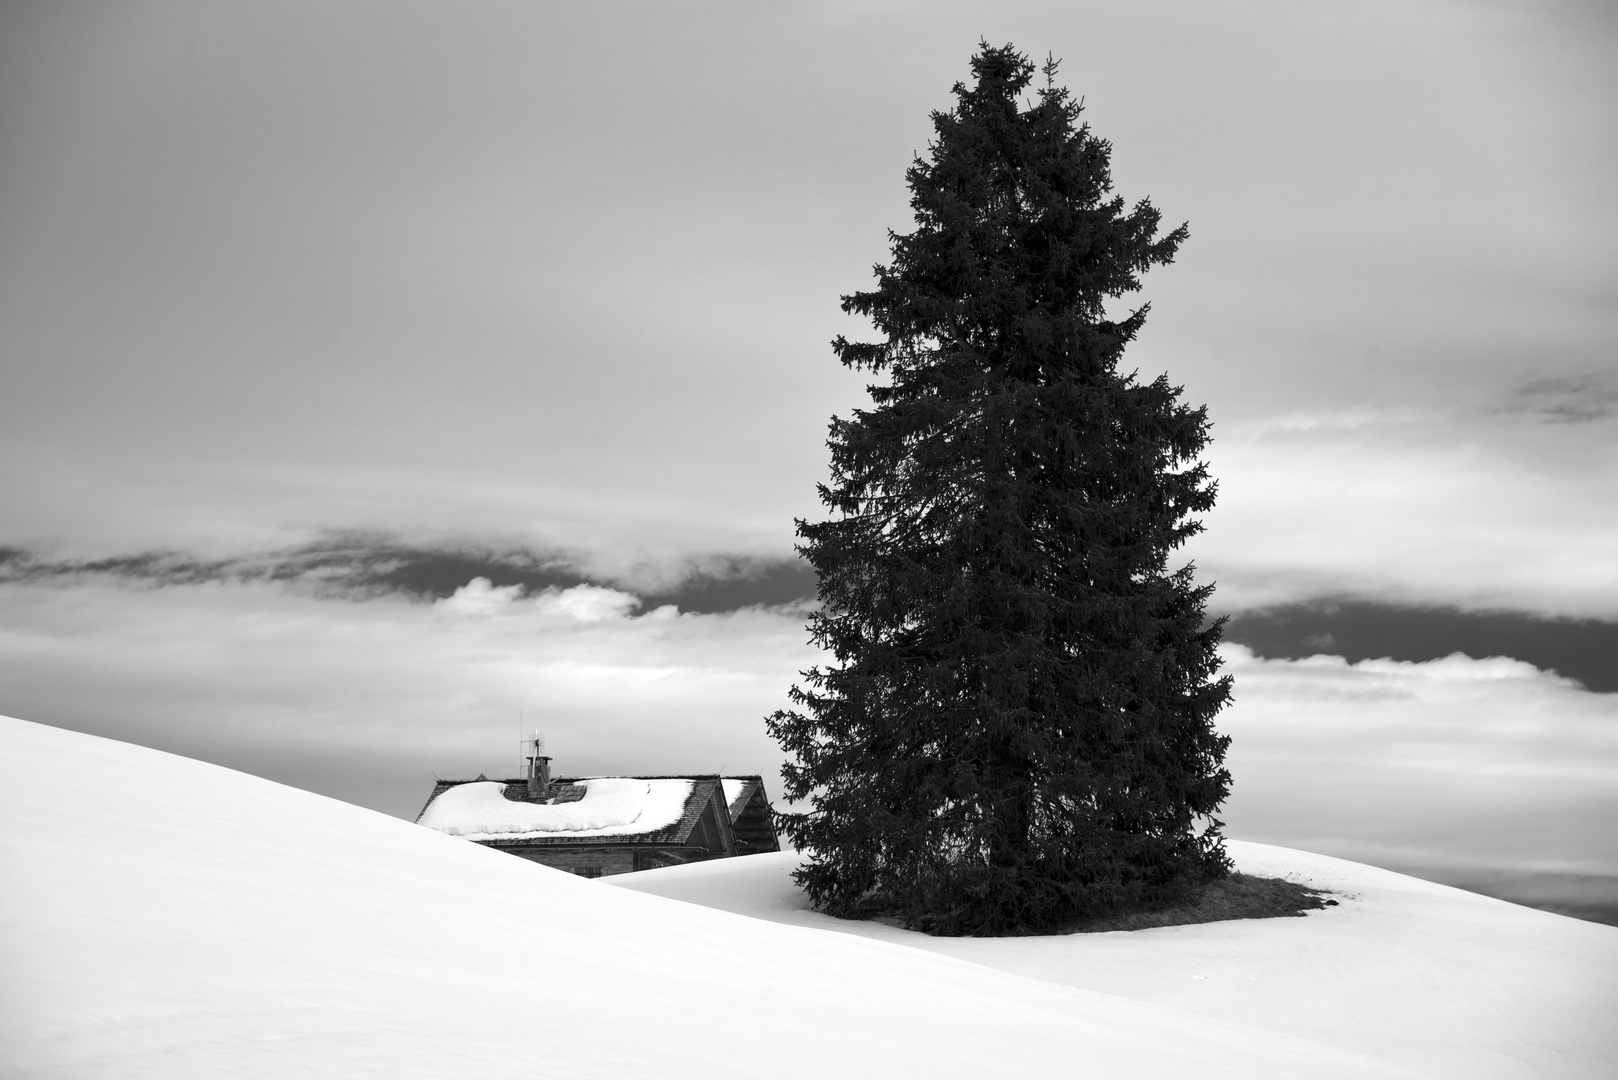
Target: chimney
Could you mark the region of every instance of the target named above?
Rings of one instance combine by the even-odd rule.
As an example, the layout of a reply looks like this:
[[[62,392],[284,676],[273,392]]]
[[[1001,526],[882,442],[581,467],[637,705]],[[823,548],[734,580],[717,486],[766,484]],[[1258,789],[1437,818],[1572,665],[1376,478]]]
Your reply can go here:
[[[550,758],[540,755],[527,759],[527,800],[536,803],[550,797]]]
[[[526,800],[535,802],[547,800],[551,795],[550,757],[544,755],[545,743],[543,734],[536,731],[533,739],[526,744],[532,751],[527,757]]]

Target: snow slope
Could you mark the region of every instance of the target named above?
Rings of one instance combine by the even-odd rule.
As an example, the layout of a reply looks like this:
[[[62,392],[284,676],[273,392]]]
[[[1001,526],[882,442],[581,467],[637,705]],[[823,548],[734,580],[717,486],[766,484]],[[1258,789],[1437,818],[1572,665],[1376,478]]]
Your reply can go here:
[[[1302,881],[1334,892],[1340,905],[1297,918],[1235,921],[1130,932],[1004,939],[939,939],[880,924],[832,919],[811,911],[789,876],[799,857],[794,853],[754,856],[602,879],[612,885],[781,923],[890,942],[1071,988],[1099,991],[1220,1020],[1236,1021],[1354,1051],[1444,1078],[1618,1078],[1618,929],[1551,914],[1347,861],[1266,845],[1231,842],[1230,850],[1239,870]]]
[[[570,876],[398,820],[228,770],[124,744],[0,717],[0,1071],[12,1078],[199,1078],[528,1076],[573,1078],[824,1077],[1370,1078],[1414,1075],[1350,1050],[1238,1023],[1000,970],[914,948],[736,915]]]

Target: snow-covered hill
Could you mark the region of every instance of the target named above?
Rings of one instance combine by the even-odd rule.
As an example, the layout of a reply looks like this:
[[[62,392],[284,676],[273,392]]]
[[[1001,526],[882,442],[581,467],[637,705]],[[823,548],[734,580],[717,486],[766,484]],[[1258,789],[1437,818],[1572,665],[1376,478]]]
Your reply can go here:
[[[1344,860],[1273,846],[1232,841],[1229,846],[1239,870],[1263,876],[1291,878],[1334,893],[1338,906],[1297,918],[1234,921],[1129,932],[1010,939],[934,938],[877,923],[840,920],[814,913],[789,877],[797,853],[757,856],[603,879],[613,885],[777,922],[896,943],[1068,987],[1097,991],[1293,1035],[1395,1062],[1434,1076],[1469,1078],[1618,1077],[1618,928],[1583,922]]]
[[[969,960],[904,944],[766,920],[573,877],[365,810],[188,759],[14,720],[0,722],[0,1069],[9,1077],[436,1077],[483,1074],[582,1077],[815,1076],[1371,1077],[1455,1073],[1445,1049],[1465,1024],[1441,1024],[1429,1070],[1403,1068],[1420,1033],[1395,1032],[1388,1047],[1323,1036],[1371,1023],[1404,998],[1413,1010],[1444,994],[1457,1016],[1493,1017],[1477,1004],[1527,980],[1543,994],[1594,995],[1579,1007],[1610,1015],[1618,931],[1503,905],[1478,921],[1478,940],[1389,970],[1389,956],[1431,931],[1428,923],[1400,930],[1397,904],[1383,911],[1376,872],[1339,863],[1363,898],[1309,919],[1243,924],[1228,939],[1205,927],[1080,942],[1093,972],[1073,973],[1069,938],[953,944],[983,950]],[[1234,1020],[1172,987],[1202,973],[1232,980],[1249,952],[1259,983],[1294,964],[1307,970],[1288,984],[1356,979],[1368,1004],[1315,1031],[1280,1024],[1260,1006],[1282,992],[1232,984]],[[784,863],[758,857],[710,867],[708,875],[646,875],[635,884],[709,894],[728,874],[753,897],[738,906],[760,915],[784,878]],[[1578,1016],[1537,1030],[1553,1075],[1594,1075],[1612,1063],[1612,1039],[1577,1035]],[[1409,907],[1473,920],[1468,896],[1438,890]],[[1491,1052],[1471,1075],[1512,1075]],[[1350,944],[1313,950],[1301,929]],[[1354,942],[1382,942],[1353,971]],[[1505,968],[1488,961],[1509,931]],[[1348,989],[1321,1002],[1353,1001]]]

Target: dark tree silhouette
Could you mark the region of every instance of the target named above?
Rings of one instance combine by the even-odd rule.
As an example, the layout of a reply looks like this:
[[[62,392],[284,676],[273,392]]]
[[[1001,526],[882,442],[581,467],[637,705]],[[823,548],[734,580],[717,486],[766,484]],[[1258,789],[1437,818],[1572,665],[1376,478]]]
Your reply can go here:
[[[1211,723],[1230,696],[1230,677],[1216,678],[1222,621],[1206,624],[1207,585],[1194,584],[1192,566],[1169,570],[1168,555],[1202,527],[1192,516],[1213,506],[1215,487],[1199,457],[1208,441],[1206,410],[1179,403],[1180,388],[1117,371],[1124,348],[1143,326],[1147,304],[1114,319],[1104,303],[1138,290],[1141,272],[1172,260],[1187,228],[1158,235],[1160,213],[1146,200],[1129,208],[1110,191],[1109,145],[1078,122],[1082,106],[1054,83],[1056,62],[1044,66],[1045,86],[1025,102],[1035,67],[1013,48],[982,45],[971,63],[975,86],[955,85],[955,109],[932,114],[937,138],[907,172],[916,230],[891,236],[891,265],[876,267],[877,288],[843,297],[843,311],[868,316],[884,341],[832,343],[842,364],[888,377],[870,388],[871,407],[830,423],[831,484],[819,487],[830,520],[797,524],[801,552],[817,570],[820,605],[808,629],[836,663],[808,670],[767,727],[794,760],[783,769],[788,798],[811,801],[811,811],[782,815],[783,829],[812,856],[796,876],[818,907],[845,916],[881,910],[935,934],[1034,932],[1086,914],[1163,900],[1229,869],[1215,812],[1228,793],[1227,744]]]

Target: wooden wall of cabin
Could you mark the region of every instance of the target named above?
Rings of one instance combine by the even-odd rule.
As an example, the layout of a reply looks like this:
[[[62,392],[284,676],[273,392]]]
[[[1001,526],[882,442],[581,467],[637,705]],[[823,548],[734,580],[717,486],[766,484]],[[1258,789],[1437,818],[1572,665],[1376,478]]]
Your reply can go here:
[[[687,841],[689,845],[700,846],[714,856],[726,856],[735,854],[735,843],[728,812],[722,800],[722,791],[715,784],[715,792],[701,813],[693,827]]]
[[[508,849],[512,854],[557,869],[589,877],[611,876],[636,871],[636,851],[633,847],[595,848],[567,846],[548,846],[531,848]]]
[[[767,801],[762,791],[757,789],[734,820],[733,829],[738,855],[780,851],[779,839],[774,829]]]
[[[626,845],[596,848],[568,845],[551,845],[529,848],[504,848],[510,853],[543,865],[588,877],[601,877],[722,857],[722,853],[695,844],[687,846],[642,846]]]

